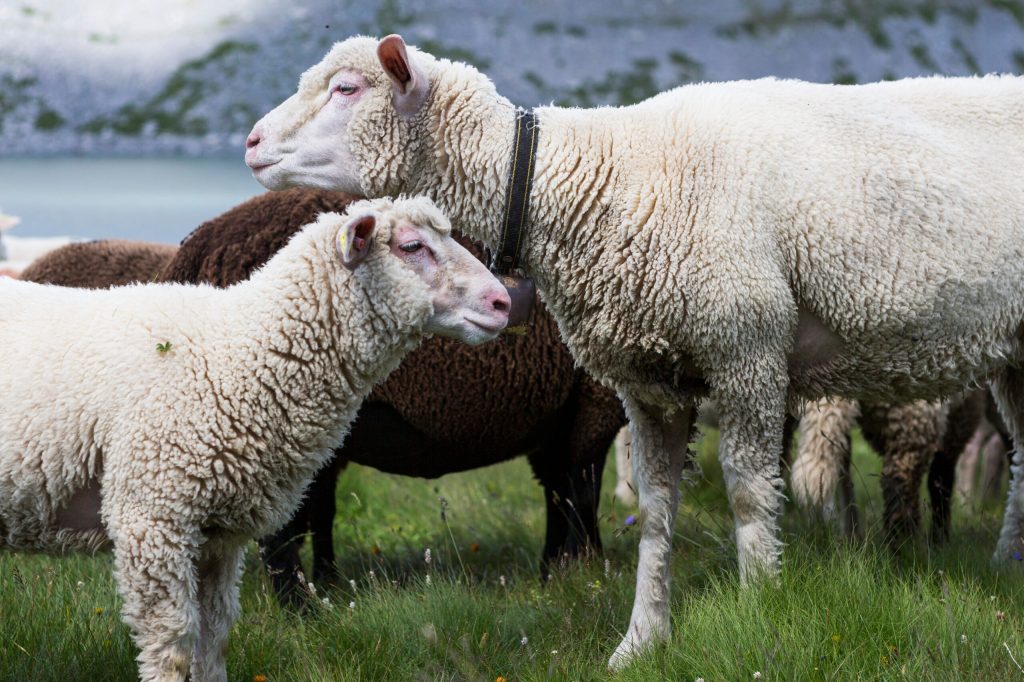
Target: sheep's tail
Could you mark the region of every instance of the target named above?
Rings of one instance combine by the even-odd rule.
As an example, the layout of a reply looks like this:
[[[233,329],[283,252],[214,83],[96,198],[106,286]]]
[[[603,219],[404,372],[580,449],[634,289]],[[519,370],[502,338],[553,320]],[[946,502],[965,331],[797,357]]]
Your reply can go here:
[[[859,404],[855,401],[836,399],[822,399],[808,405],[800,423],[800,435],[797,454],[791,470],[791,486],[796,501],[802,508],[817,511],[828,519],[834,516],[834,497],[850,455],[848,435],[860,415]]]

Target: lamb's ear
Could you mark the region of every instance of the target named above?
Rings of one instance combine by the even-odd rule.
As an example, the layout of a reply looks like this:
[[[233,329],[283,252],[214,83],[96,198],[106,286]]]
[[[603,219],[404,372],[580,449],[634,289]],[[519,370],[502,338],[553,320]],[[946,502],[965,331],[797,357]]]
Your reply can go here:
[[[428,83],[422,71],[411,59],[401,35],[393,34],[382,39],[377,48],[378,59],[392,83],[393,101],[396,109],[403,117],[415,114],[425,102],[428,89]]]
[[[376,217],[370,213],[350,219],[338,232],[336,247],[338,256],[343,265],[350,270],[356,269],[369,253],[372,243],[372,236],[376,227]]]

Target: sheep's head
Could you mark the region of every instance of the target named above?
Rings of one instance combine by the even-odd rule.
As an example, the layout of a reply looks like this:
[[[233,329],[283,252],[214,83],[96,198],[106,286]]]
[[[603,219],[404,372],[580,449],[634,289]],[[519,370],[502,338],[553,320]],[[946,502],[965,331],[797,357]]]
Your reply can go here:
[[[377,197],[412,191],[408,176],[430,164],[436,149],[444,147],[431,138],[450,122],[443,118],[452,102],[434,102],[438,77],[442,72],[457,85],[450,88],[463,106],[473,92],[497,94],[488,79],[468,65],[440,60],[406,45],[400,36],[392,35],[380,40],[358,36],[336,44],[320,63],[303,73],[297,92],[258,122],[247,140],[246,160],[257,180],[270,189],[306,186]]]
[[[418,295],[425,289],[433,309],[424,331],[474,344],[492,340],[507,325],[510,301],[506,290],[479,260],[452,238],[450,224],[442,212],[426,197],[409,199],[365,201],[350,205],[346,219],[336,234],[335,243],[338,258],[345,267],[358,273],[367,261],[376,260],[378,268],[387,268],[391,274],[383,278],[387,285],[409,287],[411,295]]]

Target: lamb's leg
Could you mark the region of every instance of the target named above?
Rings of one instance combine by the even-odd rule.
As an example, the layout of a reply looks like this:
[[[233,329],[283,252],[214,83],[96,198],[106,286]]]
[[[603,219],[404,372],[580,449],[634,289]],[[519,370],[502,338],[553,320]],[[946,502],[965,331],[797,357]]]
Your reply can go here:
[[[191,670],[191,682],[226,682],[227,677],[225,662],[229,632],[240,611],[238,583],[243,571],[244,544],[237,542],[229,544],[215,541],[211,541],[203,546],[198,568],[198,593],[200,624],[199,636],[196,642]]]
[[[668,415],[659,410],[642,405],[627,397],[624,401],[632,435],[632,455],[639,500],[640,534],[638,566],[635,598],[628,631],[609,661],[609,669],[622,669],[634,656],[658,640],[666,639],[670,636],[669,591],[672,531],[679,500],[679,483],[688,455],[687,451],[695,410],[692,404]]]
[[[992,391],[1004,422],[1013,440],[1014,454],[1010,473],[1011,477],[1006,509],[1003,524],[994,557],[997,560],[1015,559],[1020,562],[1024,548],[1024,370],[1017,368],[1009,368],[995,378],[992,383]]]
[[[196,569],[198,541],[184,532],[179,526],[162,521],[155,521],[125,514],[119,517],[112,514],[109,529],[114,541],[115,575],[123,603],[123,619],[131,629],[133,640],[140,649],[138,657],[140,679],[144,682],[184,682],[189,669],[192,652],[199,630]]]

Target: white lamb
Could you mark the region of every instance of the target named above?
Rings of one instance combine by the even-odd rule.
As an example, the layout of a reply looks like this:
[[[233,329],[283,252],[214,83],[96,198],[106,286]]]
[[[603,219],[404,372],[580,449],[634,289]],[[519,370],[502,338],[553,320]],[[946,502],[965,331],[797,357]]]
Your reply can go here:
[[[522,240],[522,268],[534,278],[573,355],[589,372],[621,393],[631,422],[642,524],[636,596],[628,631],[609,663],[618,668],[644,647],[669,635],[669,576],[671,533],[696,396],[707,389],[722,410],[720,455],[733,514],[741,579],[779,571],[781,548],[777,520],[782,498],[779,460],[787,405],[830,394],[887,401],[939,396],[992,376],[1002,410],[1018,440],[1024,433],[1024,379],[1021,332],[1024,315],[1024,173],[1011,172],[1024,164],[1024,78],[990,77],[970,79],[920,79],[860,86],[833,86],[771,79],[685,86],[629,107],[587,110],[541,107],[529,227]],[[497,247],[515,127],[515,109],[474,68],[408,49],[398,35],[379,40],[359,36],[338,44],[301,78],[298,91],[254,126],[246,158],[258,180],[273,189],[306,184],[375,196],[402,191],[429,194],[471,236]],[[1017,447],[1015,474],[997,554],[1007,558],[1024,548],[1024,451]]]
[[[238,614],[238,584],[246,541],[278,529],[296,509],[305,485],[344,437],[363,399],[426,334],[437,333],[476,343],[494,338],[507,322],[509,296],[483,265],[450,237],[450,223],[428,199],[353,203],[347,215],[326,214],[300,232],[252,279],[229,289],[180,285],[140,285],[105,291],[66,289],[11,280],[0,281],[0,396],[0,549],[55,552],[94,549],[111,543],[125,622],[133,629],[142,680],[184,680],[190,669],[193,682],[226,679],[225,654],[229,629]]]

